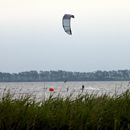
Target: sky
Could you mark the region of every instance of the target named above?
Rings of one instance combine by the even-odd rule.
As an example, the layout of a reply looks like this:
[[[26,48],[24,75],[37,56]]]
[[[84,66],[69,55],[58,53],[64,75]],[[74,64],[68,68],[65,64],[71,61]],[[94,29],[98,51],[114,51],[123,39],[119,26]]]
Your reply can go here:
[[[109,70],[130,69],[130,59],[129,61],[130,52],[130,0],[0,0],[0,72],[17,72],[35,70],[39,71],[42,70],[60,70],[82,72],[90,72],[98,70]],[[71,20],[71,24],[72,34],[71,36],[64,32],[62,25],[62,18],[65,13],[69,14],[73,14],[75,18]]]

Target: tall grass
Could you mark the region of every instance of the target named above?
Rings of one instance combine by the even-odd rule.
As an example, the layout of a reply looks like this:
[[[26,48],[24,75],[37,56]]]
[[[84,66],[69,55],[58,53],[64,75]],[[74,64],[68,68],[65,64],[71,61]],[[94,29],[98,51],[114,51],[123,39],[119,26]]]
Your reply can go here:
[[[59,96],[55,97],[51,96],[46,100],[38,102],[30,96],[23,96],[17,99],[13,98],[13,94],[12,96],[9,92],[1,98],[0,103],[0,130],[128,130],[129,128],[128,129],[130,122],[130,92],[126,90],[126,92],[120,95],[117,95],[112,97],[104,94],[105,95],[98,96],[93,94],[91,95],[88,94],[84,95],[80,95],[73,99],[73,101],[71,97],[63,98]]]

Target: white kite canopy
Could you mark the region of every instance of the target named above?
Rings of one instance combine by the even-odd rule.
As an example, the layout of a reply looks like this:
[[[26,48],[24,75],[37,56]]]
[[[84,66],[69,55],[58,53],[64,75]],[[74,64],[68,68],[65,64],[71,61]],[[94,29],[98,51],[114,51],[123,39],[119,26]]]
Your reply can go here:
[[[71,25],[71,18],[74,18],[74,15],[69,14],[65,14],[63,17],[62,21],[63,27],[66,33],[70,35],[72,35],[71,27],[70,23]]]

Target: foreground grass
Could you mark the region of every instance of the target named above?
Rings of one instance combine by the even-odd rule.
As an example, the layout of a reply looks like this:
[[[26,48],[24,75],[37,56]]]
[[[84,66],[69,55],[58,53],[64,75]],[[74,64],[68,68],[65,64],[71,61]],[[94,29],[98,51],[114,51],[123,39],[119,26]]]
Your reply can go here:
[[[14,99],[12,95],[8,93],[1,98],[0,103],[0,130],[125,130],[129,129],[130,119],[130,92],[126,92],[120,95],[111,97],[106,95],[96,96],[98,95],[88,95],[90,94],[83,95],[79,95],[76,99],[72,100],[70,96],[65,99],[60,97],[53,98],[51,95],[48,100],[41,102],[37,102],[29,96],[24,96],[18,99]]]

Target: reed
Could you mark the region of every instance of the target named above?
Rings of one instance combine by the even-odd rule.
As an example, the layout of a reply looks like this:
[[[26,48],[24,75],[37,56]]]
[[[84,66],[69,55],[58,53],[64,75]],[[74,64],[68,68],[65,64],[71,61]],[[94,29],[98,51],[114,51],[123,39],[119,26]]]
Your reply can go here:
[[[63,98],[60,96],[55,97],[51,96],[46,100],[37,102],[37,101],[30,96],[26,95],[16,99],[14,96],[9,93],[3,95],[3,96],[0,100],[0,130],[128,130],[130,125],[130,92],[126,91],[120,95],[113,96],[109,96],[105,94],[100,96],[92,94],[79,95],[74,99],[70,97]]]

